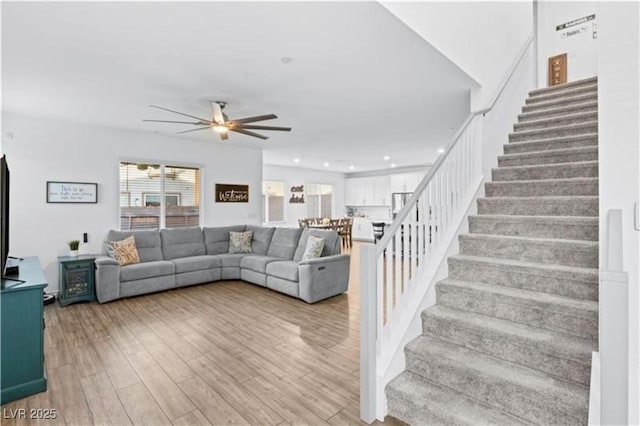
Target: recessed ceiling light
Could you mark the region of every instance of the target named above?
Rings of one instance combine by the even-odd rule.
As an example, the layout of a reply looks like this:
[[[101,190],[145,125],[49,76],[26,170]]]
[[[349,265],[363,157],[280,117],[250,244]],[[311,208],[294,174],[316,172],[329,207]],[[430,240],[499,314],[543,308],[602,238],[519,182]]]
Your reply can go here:
[[[445,152],[444,148],[440,148],[436,151],[440,154],[441,154]]]
[[[396,164],[395,163],[391,163],[390,166],[391,168],[395,168],[396,166]]]
[[[449,127],[449,131],[452,132],[455,130],[452,126],[450,129]]]
[[[349,170],[353,170],[356,168],[352,165],[350,165],[349,168]]]
[[[290,57],[282,57],[281,59],[281,63],[284,64],[288,64],[292,63],[293,59]]]
[[[328,162],[324,162],[324,166],[327,167],[331,166],[330,165],[330,163]]]
[[[293,161],[295,163],[299,163],[300,161],[300,159],[298,158],[294,158]]]
[[[386,161],[390,160],[390,156],[388,155],[386,155],[382,158]]]

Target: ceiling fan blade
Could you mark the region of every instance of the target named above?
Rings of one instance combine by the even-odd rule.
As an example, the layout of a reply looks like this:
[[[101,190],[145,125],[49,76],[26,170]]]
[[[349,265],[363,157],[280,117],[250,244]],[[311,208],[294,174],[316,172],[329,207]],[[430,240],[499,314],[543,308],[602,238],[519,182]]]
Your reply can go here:
[[[205,124],[207,123],[197,122],[189,122],[179,121],[159,120],[148,119],[144,119],[141,121],[150,122],[157,122],[168,123],[187,124],[191,124],[196,125]]]
[[[205,123],[209,123],[211,121],[210,120],[195,116],[184,113],[161,107],[154,105],[149,105],[150,107],[170,112],[188,117],[199,120]]]
[[[235,119],[229,121],[232,123],[240,124],[274,119],[279,118],[274,114],[269,114],[265,115],[255,116],[238,119]]]
[[[231,128],[228,130],[232,131],[250,136],[258,138],[265,140],[269,138],[268,137],[260,134],[239,128]]]
[[[223,140],[227,140],[229,138],[228,133],[229,132],[225,132],[223,133],[219,133],[221,139]]]
[[[291,131],[291,128],[289,127],[266,126],[256,125],[247,125],[241,124],[236,128],[255,130],[263,130],[284,131]]]
[[[208,126],[204,126],[206,127],[201,127],[193,129],[191,129],[183,131],[177,132],[177,134],[182,134],[191,132],[198,131],[206,129],[210,129],[212,127]]]
[[[211,102],[211,104],[213,115],[213,121],[216,123],[220,124],[224,124],[225,120],[224,115],[223,116],[221,105],[216,102]]]

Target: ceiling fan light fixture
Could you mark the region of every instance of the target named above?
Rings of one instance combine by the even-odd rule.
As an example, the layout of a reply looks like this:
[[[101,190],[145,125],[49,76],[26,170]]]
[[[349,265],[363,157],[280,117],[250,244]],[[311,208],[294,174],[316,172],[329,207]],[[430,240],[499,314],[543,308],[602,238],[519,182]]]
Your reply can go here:
[[[216,133],[220,134],[224,134],[228,132],[229,130],[229,128],[223,125],[217,124],[215,125],[213,125],[212,128]]]

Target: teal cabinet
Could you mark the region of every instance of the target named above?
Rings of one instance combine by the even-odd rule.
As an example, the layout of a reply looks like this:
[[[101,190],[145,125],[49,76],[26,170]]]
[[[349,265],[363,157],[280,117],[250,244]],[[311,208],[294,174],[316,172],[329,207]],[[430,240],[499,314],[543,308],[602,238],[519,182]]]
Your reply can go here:
[[[28,257],[19,263],[20,271],[19,278],[24,283],[18,283],[8,280],[2,280],[2,286],[0,291],[1,325],[1,361],[0,382],[1,386],[0,403],[4,404],[46,390],[47,385],[44,367],[44,349],[43,330],[44,326],[43,311],[43,289],[48,285],[37,257]]]
[[[58,258],[59,262],[59,292],[58,299],[61,306],[65,306],[71,303],[83,301],[95,301],[95,256],[89,255],[83,255],[81,256],[63,256]]]

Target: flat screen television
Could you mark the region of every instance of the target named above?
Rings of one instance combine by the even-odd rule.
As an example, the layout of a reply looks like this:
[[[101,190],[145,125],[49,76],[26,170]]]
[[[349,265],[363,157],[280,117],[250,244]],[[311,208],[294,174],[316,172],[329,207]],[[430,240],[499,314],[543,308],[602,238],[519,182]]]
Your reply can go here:
[[[6,266],[9,253],[9,171],[6,160],[6,156],[3,155],[0,159],[0,260],[1,264],[0,275],[4,276]]]

